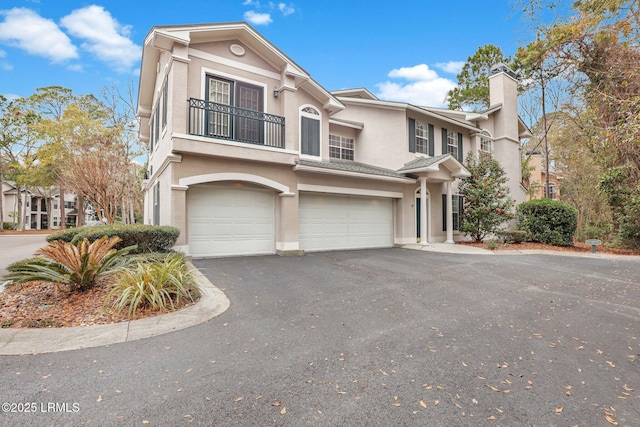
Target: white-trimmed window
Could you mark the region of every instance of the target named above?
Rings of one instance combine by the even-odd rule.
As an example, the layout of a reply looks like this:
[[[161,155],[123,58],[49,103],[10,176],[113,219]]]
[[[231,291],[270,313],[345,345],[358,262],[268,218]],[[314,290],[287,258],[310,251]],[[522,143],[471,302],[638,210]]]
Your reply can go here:
[[[307,106],[300,109],[300,154],[319,157],[321,156],[320,137],[320,129],[321,117],[319,111],[311,106]]]
[[[448,130],[446,135],[447,139],[447,153],[450,154],[457,159],[459,158],[458,147],[458,138],[456,133],[452,131]]]
[[[486,153],[491,154],[492,152],[492,139],[490,135],[487,131],[483,131],[481,135],[480,136],[480,151]]]
[[[429,155],[429,147],[430,143],[429,138],[429,128],[427,124],[416,119],[415,124],[415,134],[416,152]]]
[[[162,98],[161,102],[162,108],[162,129],[164,130],[166,126],[167,122],[168,99],[168,78],[165,78],[163,85],[162,92]]]
[[[544,187],[544,196],[545,198],[556,199],[557,197],[557,190],[556,183],[550,182],[547,190],[547,185],[545,182]]]
[[[461,216],[464,202],[464,198],[458,194],[452,194],[452,207],[453,229],[455,231],[459,231],[461,223]],[[446,194],[442,194],[442,207],[443,227],[443,231],[447,231],[447,198]]]
[[[354,160],[354,139],[336,135],[329,135],[329,152],[330,158],[345,160]]]
[[[160,184],[158,181],[153,188],[153,214],[152,221],[153,225],[160,225]]]

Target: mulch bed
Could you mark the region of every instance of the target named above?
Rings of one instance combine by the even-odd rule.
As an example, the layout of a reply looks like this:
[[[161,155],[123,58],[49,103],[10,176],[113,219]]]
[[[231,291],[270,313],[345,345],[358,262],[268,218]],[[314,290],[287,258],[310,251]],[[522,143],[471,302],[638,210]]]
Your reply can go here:
[[[87,290],[73,292],[67,286],[44,282],[32,282],[8,287],[5,291],[0,293],[0,328],[21,328],[25,327],[40,328],[80,326],[117,323],[130,320],[127,311],[116,313],[105,307],[104,301],[109,291],[109,282],[105,281]],[[134,319],[138,319],[155,316],[161,313],[147,309],[138,312]],[[176,305],[176,310],[184,308],[192,303]]]
[[[508,245],[499,244],[494,250],[498,251],[511,250],[546,250],[564,252],[568,252],[591,253],[592,247],[582,242],[575,242],[573,246],[566,247],[556,246],[546,244],[529,242],[524,242],[517,244],[506,244]],[[607,247],[605,245],[597,246],[597,253],[640,256],[640,249],[617,248]],[[465,242],[460,244],[468,245],[486,249],[488,248],[486,243],[481,243]]]

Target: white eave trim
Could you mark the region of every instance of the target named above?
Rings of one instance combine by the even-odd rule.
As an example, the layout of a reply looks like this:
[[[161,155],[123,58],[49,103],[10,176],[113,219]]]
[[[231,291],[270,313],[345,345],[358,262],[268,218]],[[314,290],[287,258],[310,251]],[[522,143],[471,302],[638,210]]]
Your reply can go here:
[[[334,124],[340,126],[347,127],[359,130],[362,130],[364,127],[364,123],[357,122],[333,118],[329,118],[329,122],[330,124]]]

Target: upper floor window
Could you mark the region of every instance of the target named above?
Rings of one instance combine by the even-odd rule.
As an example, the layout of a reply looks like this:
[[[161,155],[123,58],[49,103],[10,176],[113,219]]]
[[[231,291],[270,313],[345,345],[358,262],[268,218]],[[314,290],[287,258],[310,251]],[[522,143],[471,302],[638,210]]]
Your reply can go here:
[[[162,100],[161,105],[162,103],[162,126],[163,130],[166,126],[167,122],[168,96],[168,80],[166,77],[163,85]]]
[[[454,157],[461,162],[463,161],[463,137],[461,133],[458,133],[442,128],[442,154],[450,154]]]
[[[415,119],[411,118],[408,120],[409,148],[410,152],[426,154],[430,156],[434,155],[434,126]]]
[[[351,138],[347,138],[342,136],[336,135],[329,135],[329,154],[331,158],[346,160],[354,160],[354,140]]]
[[[544,187],[544,196],[545,198],[556,199],[557,197],[557,188],[555,183],[551,182],[550,181],[549,186],[547,190],[547,185],[545,182]]]
[[[484,130],[480,136],[480,151],[491,154],[492,150],[492,141],[491,137],[489,133],[485,131]]]
[[[428,125],[420,121],[416,120],[415,134],[416,136],[416,152],[425,154],[429,155],[429,148],[430,144],[429,133]]]
[[[300,139],[300,150],[301,154],[313,156],[320,156],[321,151],[320,148],[320,113],[313,107],[308,106],[301,109],[300,113],[301,117],[300,130],[301,130]]]

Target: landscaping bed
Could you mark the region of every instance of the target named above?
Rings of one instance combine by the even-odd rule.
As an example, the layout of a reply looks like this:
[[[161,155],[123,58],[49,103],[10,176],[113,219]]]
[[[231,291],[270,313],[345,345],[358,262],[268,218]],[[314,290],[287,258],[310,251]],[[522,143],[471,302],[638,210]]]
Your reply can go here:
[[[105,307],[104,301],[109,291],[109,281],[102,281],[95,286],[81,292],[71,290],[65,286],[56,287],[54,283],[42,282],[33,282],[11,286],[0,294],[0,324],[2,328],[66,327],[116,323],[131,320],[127,311],[115,312]],[[133,319],[138,319],[155,316],[163,313],[146,308],[138,311]],[[190,301],[182,300],[175,305],[173,312],[194,304]]]
[[[574,242],[573,246],[556,246],[547,244],[530,242],[524,242],[516,244],[514,243],[508,244],[503,244],[499,243],[493,250],[501,251],[508,250],[544,250],[566,252],[591,253],[592,247],[581,242]],[[610,247],[603,245],[597,246],[597,253],[624,255],[631,255],[640,256],[640,249],[634,249]],[[487,249],[487,243],[462,242],[460,244],[478,247],[479,248]]]

